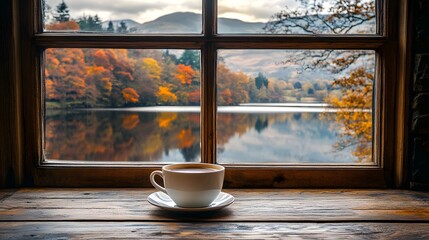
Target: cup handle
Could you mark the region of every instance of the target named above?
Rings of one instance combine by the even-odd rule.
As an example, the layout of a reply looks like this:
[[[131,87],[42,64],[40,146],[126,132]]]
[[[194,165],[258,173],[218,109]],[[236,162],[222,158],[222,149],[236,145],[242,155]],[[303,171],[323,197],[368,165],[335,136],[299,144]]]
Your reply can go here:
[[[162,171],[158,170],[156,170],[154,171],[150,174],[150,181],[153,186],[158,190],[167,194],[167,192],[165,188],[161,186],[157,183],[156,184],[155,177],[156,175],[160,176],[164,181]]]

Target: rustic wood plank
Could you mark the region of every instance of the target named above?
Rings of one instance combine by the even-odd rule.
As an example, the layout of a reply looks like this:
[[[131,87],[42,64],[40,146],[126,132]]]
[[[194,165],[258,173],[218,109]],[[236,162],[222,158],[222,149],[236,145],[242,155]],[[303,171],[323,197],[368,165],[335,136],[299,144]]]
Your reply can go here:
[[[429,239],[429,224],[403,223],[332,223],[325,224],[315,223],[228,223],[224,224],[220,223],[141,223],[135,222],[131,223],[105,222],[51,222],[47,223],[33,222],[29,223],[21,222],[9,222],[0,224],[0,237],[6,239],[97,239],[101,238],[106,239],[152,239],[167,238],[182,239],[186,238],[201,239],[282,239],[286,238],[337,239]]]
[[[364,186],[370,188],[384,188],[387,184],[383,176],[384,170],[374,166],[277,166],[247,166],[225,165],[226,168],[224,186],[228,188],[294,188],[298,187],[307,188],[358,188]],[[152,187],[149,180],[149,176],[152,171],[161,168],[159,166],[139,164],[141,165],[98,165],[87,163],[85,165],[49,163],[44,163],[43,166],[36,169],[37,176],[34,180],[35,185],[41,187]]]
[[[0,203],[6,199],[7,198],[13,195],[14,192],[15,194],[16,190],[12,189],[0,189]]]
[[[218,221],[239,222],[252,222],[256,221],[269,222],[286,222],[290,221],[311,222],[371,221],[379,221],[400,222],[404,221],[419,222],[429,222],[429,193],[414,192],[401,190],[304,190],[297,189],[292,190],[242,190],[226,189],[225,191],[230,193],[236,197],[236,201],[226,209],[208,214],[186,214],[170,213],[159,209],[149,204],[146,200],[147,196],[155,190],[153,189],[23,189],[4,200],[0,206],[0,221],[107,221],[195,221],[214,222]]]

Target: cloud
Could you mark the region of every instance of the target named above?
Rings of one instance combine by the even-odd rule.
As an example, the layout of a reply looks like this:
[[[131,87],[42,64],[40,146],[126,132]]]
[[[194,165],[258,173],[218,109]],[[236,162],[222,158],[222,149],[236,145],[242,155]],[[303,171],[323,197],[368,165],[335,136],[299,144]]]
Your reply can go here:
[[[287,6],[292,9],[296,7],[298,4],[297,0],[270,0],[272,1],[254,0],[251,1],[247,0],[219,0],[218,11],[219,16],[223,17],[236,18],[244,21],[257,22],[267,22],[272,15],[282,10]]]
[[[69,7],[71,16],[76,19],[84,15],[93,15],[98,14],[103,20],[116,19],[131,19],[141,23],[149,21],[166,14],[181,11],[188,11],[198,13],[202,13],[202,0],[158,0],[154,1],[134,0],[68,0],[64,0]],[[218,12],[220,17],[225,17],[236,18],[245,21],[258,22],[267,22],[272,15],[288,6],[290,9],[297,5],[297,0],[273,0],[269,1],[259,0],[233,0],[219,0],[218,7]],[[53,11],[62,0],[46,0],[46,3],[51,6]]]
[[[187,11],[201,13],[202,10],[201,1],[181,0],[170,1],[170,0],[145,1],[133,0],[94,0],[90,1],[86,0],[72,0],[68,1],[65,1],[70,10],[71,17],[76,19],[84,15],[93,15],[98,14],[103,20],[126,19],[131,19],[141,23],[153,20],[159,17],[169,13],[181,11]],[[55,11],[56,7],[62,0],[47,0],[46,3]]]

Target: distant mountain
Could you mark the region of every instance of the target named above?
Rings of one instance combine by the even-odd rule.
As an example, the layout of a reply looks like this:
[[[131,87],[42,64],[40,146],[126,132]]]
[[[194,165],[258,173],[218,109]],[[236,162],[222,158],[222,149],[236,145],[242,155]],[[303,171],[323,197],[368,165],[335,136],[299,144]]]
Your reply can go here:
[[[124,21],[130,30],[137,33],[200,33],[202,30],[202,15],[190,12],[177,12],[169,14],[156,18],[158,19],[141,24],[135,21],[129,19],[119,20],[112,20],[115,30],[119,26],[121,21]],[[220,33],[259,33],[263,31],[262,29],[265,25],[265,23],[257,22],[245,22],[237,19],[225,18],[219,18],[219,23],[218,28]],[[109,20],[102,23],[102,28],[107,29]]]
[[[128,30],[132,30],[135,29],[137,30],[142,28],[142,24],[139,23],[133,20],[129,19],[122,19],[120,20],[110,20],[113,24],[115,30],[119,27],[121,22],[123,21],[125,22],[127,27],[128,27]],[[107,29],[108,27],[109,21],[105,21],[103,22],[102,23],[102,27],[103,29]]]
[[[234,71],[242,71],[252,76],[256,76],[260,71],[268,77],[276,79],[293,79],[298,80],[307,79],[333,79],[332,73],[328,73],[319,69],[297,73],[300,64],[304,64],[304,61],[297,65],[290,65],[287,67],[281,64],[277,64],[283,59],[291,58],[299,52],[284,50],[273,50],[267,49],[265,50],[243,50],[221,51],[217,54],[223,58],[230,69]],[[197,34],[202,32],[202,15],[189,12],[176,12],[159,17],[152,21],[146,22],[141,24],[135,21],[129,19],[119,20],[112,20],[115,29],[117,29],[121,21],[125,22],[129,31],[145,34],[163,33],[167,34],[176,33],[192,33]],[[218,33],[264,33],[263,27],[267,24],[260,22],[245,22],[237,19],[225,18],[218,18]],[[350,33],[369,32],[375,33],[375,19],[354,28]],[[331,29],[324,29],[327,27],[318,19],[313,19],[316,24],[316,30],[329,32]],[[295,34],[307,34],[301,29],[295,28],[290,30]],[[104,30],[108,27],[108,20],[102,23]],[[311,61],[310,57],[307,61]]]
[[[117,29],[121,21],[125,22],[129,31],[137,33],[192,33],[197,34],[202,32],[202,15],[200,14],[189,12],[176,12],[170,14],[164,15],[152,21],[141,23],[129,19],[117,20],[112,20],[115,29]],[[220,17],[218,20],[218,32],[227,34],[236,33],[264,33],[263,27],[267,24],[262,22],[245,22],[238,19],[226,18]],[[355,26],[348,34],[371,33],[375,33],[375,19],[361,25]],[[332,30],[321,21],[320,16],[311,20],[316,24],[309,28],[313,31],[323,33],[325,32],[329,34]],[[308,33],[297,27],[290,29],[293,34],[308,34]],[[102,24],[102,28],[107,29],[109,21],[104,21]],[[327,15],[321,17],[329,17]]]

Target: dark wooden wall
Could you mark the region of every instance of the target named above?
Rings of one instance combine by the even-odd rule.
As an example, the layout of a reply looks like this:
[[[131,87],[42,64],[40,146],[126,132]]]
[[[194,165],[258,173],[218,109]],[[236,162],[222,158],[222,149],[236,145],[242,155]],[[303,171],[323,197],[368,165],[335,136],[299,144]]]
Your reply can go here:
[[[415,0],[413,6],[414,13],[413,16],[414,26],[412,39],[413,43],[413,52],[412,56],[413,72],[413,86],[411,95],[413,98],[412,115],[411,154],[411,188],[416,189],[429,189],[429,1],[425,0]]]
[[[17,45],[19,41],[18,37],[19,35],[15,27],[19,20],[17,13],[17,1],[9,0],[2,0],[0,3],[0,187],[16,187],[20,185],[21,179],[21,161],[23,152],[21,151],[22,131],[21,125],[22,121],[21,102],[21,92],[19,80],[19,49]]]

